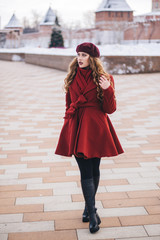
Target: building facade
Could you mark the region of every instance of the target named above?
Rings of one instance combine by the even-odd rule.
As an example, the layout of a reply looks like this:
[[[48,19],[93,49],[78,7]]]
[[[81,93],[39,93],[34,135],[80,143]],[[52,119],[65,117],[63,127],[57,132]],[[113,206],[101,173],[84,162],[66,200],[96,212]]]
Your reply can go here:
[[[55,13],[50,6],[49,8],[41,22],[40,22],[38,31],[29,33],[25,33],[23,32],[23,28],[16,16],[14,13],[9,22],[2,31],[1,29],[0,32],[0,47],[9,48],[15,48],[28,46],[33,47],[43,47],[47,48],[49,46],[52,30],[54,28],[60,28],[58,21],[58,19]]]
[[[126,0],[103,0],[98,8],[95,13],[95,29],[81,29],[75,32],[71,41],[70,46],[74,46],[79,43],[83,41],[92,41],[93,43],[102,45],[107,44],[114,44],[119,43],[119,44],[142,43],[148,43],[153,42],[160,43],[160,0],[152,0],[152,11],[146,14],[141,15],[137,16],[133,16],[133,11],[127,3]],[[67,36],[65,36],[65,37],[67,41]]]
[[[141,43],[160,42],[160,0],[152,0],[152,11],[146,14],[135,16],[133,16],[133,11],[127,3],[126,0],[103,0],[98,8],[95,12],[95,28],[77,29],[69,29],[59,26],[58,19],[54,11],[50,7],[47,12],[40,24],[37,32],[27,33],[23,33],[23,28],[14,13],[7,25],[3,30],[0,30],[0,47],[13,48],[28,46],[37,47],[43,47],[47,48],[49,45],[52,29],[56,27],[61,29],[64,40],[64,47],[74,47],[79,43],[87,41],[92,42],[99,45],[120,43],[118,44],[131,43]]]

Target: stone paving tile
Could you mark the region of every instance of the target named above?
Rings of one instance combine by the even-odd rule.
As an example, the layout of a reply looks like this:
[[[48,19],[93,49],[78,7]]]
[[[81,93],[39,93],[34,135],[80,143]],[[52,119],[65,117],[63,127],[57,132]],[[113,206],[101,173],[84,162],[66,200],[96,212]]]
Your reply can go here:
[[[0,232],[0,239],[3,240],[8,240],[8,234],[1,234]]]
[[[9,236],[8,240],[27,240],[31,239],[32,240],[54,240],[77,240],[76,230],[69,230],[67,231],[51,231],[41,232],[21,233],[13,233],[9,234]]]
[[[37,197],[28,197],[20,198],[16,198],[16,202],[15,205],[23,205],[27,204],[25,205],[32,204],[51,204],[55,205],[59,203],[65,203],[63,204],[70,202],[71,202],[71,196],[65,196],[65,198],[60,196],[42,196],[44,197],[39,196]]]
[[[156,205],[158,206],[147,206],[145,207],[149,214],[160,214],[160,205]]]
[[[64,157],[53,154],[63,122],[64,110],[64,94],[62,87],[66,73],[61,71],[32,65],[21,62],[10,62],[0,61],[3,70],[0,73],[0,84],[4,87],[0,89],[0,139],[1,143],[0,150],[0,214],[1,226],[4,232],[0,234],[0,240],[37,240],[52,239],[57,240],[104,239],[117,240],[122,239],[157,240],[160,235],[158,231],[159,226],[160,204],[160,141],[159,137],[160,131],[160,112],[159,105],[160,73],[115,76],[116,89],[118,108],[117,112],[110,116],[124,149],[125,153],[117,157],[105,158],[101,161],[101,177],[100,186],[96,198],[96,203],[99,214],[102,218],[101,229],[97,234],[91,235],[88,230],[88,224],[81,223],[81,218],[84,202],[80,186],[80,177],[78,167],[74,157]],[[45,230],[40,227],[44,223]],[[27,226],[29,233],[25,230]]]
[[[17,179],[18,177],[18,173],[13,173],[15,174],[9,174],[3,175],[5,174],[1,175],[0,176],[0,180],[11,179]]]
[[[129,183],[132,184],[140,184],[144,183],[142,184],[156,183],[160,182],[160,177],[155,177],[154,175],[154,177],[140,178],[135,179],[133,178],[128,179]]]
[[[133,227],[121,227],[105,228],[101,228],[99,232],[95,234],[90,234],[88,230],[89,229],[79,229],[77,230],[78,238],[80,240],[89,240],[102,239],[119,238],[129,238],[131,239],[133,237],[143,237],[147,236],[147,234],[145,230],[142,226],[137,226]]]
[[[10,191],[14,191],[12,192],[17,191],[27,190],[26,189],[26,185],[22,184],[20,185],[12,185],[4,186],[0,186],[0,192],[8,191],[6,192]]]
[[[142,237],[138,238],[140,237],[136,238],[117,238],[119,239],[116,238],[115,240],[160,240],[160,236],[156,236],[158,237]]]
[[[160,213],[158,216],[158,214],[156,215],[149,215],[139,216],[141,215],[137,216],[139,215],[133,217],[131,216],[125,216],[119,217],[120,223],[121,221],[122,226],[127,226],[138,225],[153,224],[159,224],[160,222]]]
[[[1,187],[3,185],[7,186],[8,185],[25,184],[33,184],[31,185],[35,184],[39,184],[42,183],[42,178],[29,178],[27,179],[11,179],[1,180],[0,183]]]
[[[11,169],[13,170],[9,169],[11,170],[6,170],[5,174],[18,173],[36,173],[41,172],[39,173],[45,172],[49,172],[50,170],[50,168],[48,167],[44,168],[34,168],[20,169],[13,169],[15,170]]]
[[[70,229],[88,229],[88,224],[82,222],[81,218],[79,218],[77,219],[56,220],[55,223],[55,230]],[[116,227],[121,226],[120,222],[117,217],[110,217],[106,218],[101,218],[102,222],[100,226],[103,228],[108,227]]]
[[[16,169],[14,170],[25,168],[26,169],[27,168],[27,164],[14,164],[12,165],[2,165],[1,164],[0,169],[6,169],[4,170],[9,169]]]
[[[0,232],[2,233],[25,232],[30,232],[45,231],[49,231],[54,230],[54,221],[48,221],[44,222],[31,222],[27,223],[27,222],[10,223],[0,224]]]
[[[146,197],[144,198],[156,197],[160,197],[160,189],[156,190],[139,191],[127,192],[127,195],[131,198],[142,198]]]
[[[110,174],[105,174],[101,173],[101,180],[107,180],[120,179],[124,179],[128,180],[126,179],[133,177],[131,178],[135,178],[140,177],[140,174],[138,173],[119,173],[121,174],[117,173],[113,174],[114,173]]]
[[[0,206],[9,205],[14,205],[15,204],[15,200],[17,199],[13,198],[9,198],[11,199],[5,198],[1,199],[0,200]]]
[[[43,204],[39,204],[35,205],[34,204],[32,205],[22,205],[14,206],[16,205],[12,206],[11,205],[5,206],[0,206],[0,214],[16,213],[34,212],[42,212],[43,210]]]
[[[110,180],[101,180],[99,185],[102,186],[106,186],[121,185],[125,185],[129,184],[127,180],[125,179],[114,179]]]
[[[50,212],[52,211],[46,212],[29,213],[24,213],[24,219],[23,217],[24,222],[37,221],[45,221],[58,220],[73,219],[71,220],[78,218],[82,215],[82,210],[71,210],[67,211],[56,211]]]
[[[144,227],[146,230],[149,236],[160,236],[160,224],[155,224],[153,225],[144,225]]]
[[[56,168],[54,167],[59,167],[61,169],[62,167],[66,169],[66,167],[71,167],[71,163],[69,162],[51,162],[47,163],[37,162],[37,160],[35,164],[35,162],[30,162],[26,165],[30,168],[34,168],[43,167],[51,167],[49,168],[53,167],[54,170]]]
[[[77,186],[79,181],[79,176],[62,176],[64,177],[58,176],[56,177],[55,175],[53,178],[53,172],[51,177],[50,178],[48,173],[48,177],[44,177],[43,179],[43,183],[49,183],[56,182],[60,182],[61,180],[65,182],[73,182],[73,181],[77,182]]]
[[[23,190],[19,191],[12,191],[0,192],[0,202],[1,200],[1,199],[5,198],[22,197],[31,197],[38,196],[36,197],[40,196],[38,197],[45,196],[51,196],[53,195],[53,191],[50,189],[45,189],[41,190],[35,190],[21,191]]]
[[[140,190],[138,191],[145,190],[159,189],[158,185],[155,183],[156,184],[152,183],[154,184],[148,183],[150,184],[135,184],[116,186],[106,186],[106,190],[109,192],[124,192],[133,191]]]
[[[54,205],[51,203],[46,203],[44,206],[44,211],[60,211],[75,210],[79,210],[84,208],[84,202],[65,202],[61,203],[58,203]],[[102,208],[102,203],[99,201],[96,202],[97,208]],[[65,195],[64,198],[66,197]]]
[[[11,223],[16,222],[14,223],[18,222],[22,222],[23,216],[23,214],[1,214],[0,217],[0,223]]]
[[[102,208],[98,209],[99,214],[100,214],[101,217],[105,217],[120,216],[127,216],[142,215],[146,215],[148,214],[144,207],[122,207],[120,208]],[[96,207],[98,208],[98,206]]]
[[[67,187],[76,187],[77,185],[77,183],[75,182],[64,182],[60,183],[62,182],[54,183],[41,183],[43,184],[39,183],[41,184],[37,183],[37,184],[35,183],[34,185],[34,180],[32,185],[32,183],[28,184],[27,185],[27,190],[31,190],[46,189],[51,189],[52,187],[52,189],[56,188],[54,189],[59,188],[57,189],[61,188],[62,190],[66,188]]]
[[[66,195],[71,194],[69,195],[80,193],[82,194],[82,191],[80,187],[79,188],[75,187],[71,188],[73,189],[69,188],[66,188],[62,190],[60,189],[54,189],[54,195],[64,195],[62,196]],[[98,191],[100,190],[99,188]],[[103,193],[105,190],[104,188],[104,190]]]
[[[160,199],[156,198],[136,198],[138,199],[134,198],[136,199],[127,199],[115,200],[111,199],[113,200],[108,200],[102,201],[104,208],[118,207],[122,207],[139,206],[156,205],[160,205]]]

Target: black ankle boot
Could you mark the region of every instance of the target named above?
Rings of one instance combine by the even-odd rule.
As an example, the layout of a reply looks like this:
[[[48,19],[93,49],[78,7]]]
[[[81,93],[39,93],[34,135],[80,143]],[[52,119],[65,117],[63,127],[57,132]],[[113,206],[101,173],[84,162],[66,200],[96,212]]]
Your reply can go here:
[[[82,216],[82,222],[89,222],[89,218],[88,211],[86,206],[85,204],[85,208]],[[97,208],[95,208],[95,211],[97,219],[98,225],[102,224],[101,223],[101,220],[97,212]]]
[[[82,218],[82,222],[89,222],[89,218],[88,211],[85,203],[84,213],[83,211]]]
[[[99,229],[98,223],[96,215],[95,206],[95,188],[93,178],[91,179],[87,179],[83,180],[82,178],[81,183],[83,193],[87,208],[89,217],[89,229],[91,233],[94,233],[98,231]]]
[[[82,218],[82,222],[89,222],[89,218],[88,211],[85,203],[84,213],[83,211]],[[93,178],[94,182],[95,190],[95,196],[98,188],[99,182],[100,177],[98,176]],[[97,208],[95,208],[96,218],[97,216],[98,225],[102,224],[101,223],[101,220],[97,212]]]

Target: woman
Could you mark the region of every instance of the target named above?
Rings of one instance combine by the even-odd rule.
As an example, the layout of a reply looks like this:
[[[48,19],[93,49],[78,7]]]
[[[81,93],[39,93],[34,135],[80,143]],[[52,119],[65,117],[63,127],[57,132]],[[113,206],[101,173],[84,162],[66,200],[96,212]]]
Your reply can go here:
[[[55,153],[64,156],[70,156],[74,155],[79,167],[81,176],[81,184],[85,202],[85,207],[82,218],[82,222],[89,222],[89,229],[91,233],[98,232],[101,221],[95,207],[95,197],[98,186],[99,185],[100,173],[99,169],[101,157],[108,157],[117,155],[123,153],[123,150],[113,127],[107,113],[110,114],[116,110],[116,103],[113,77],[104,71],[102,64],[99,58],[100,54],[99,49],[94,44],[86,42],[78,45],[76,49],[77,55],[70,64],[70,71],[65,79],[66,101],[66,108],[64,124],[60,135],[58,144]]]

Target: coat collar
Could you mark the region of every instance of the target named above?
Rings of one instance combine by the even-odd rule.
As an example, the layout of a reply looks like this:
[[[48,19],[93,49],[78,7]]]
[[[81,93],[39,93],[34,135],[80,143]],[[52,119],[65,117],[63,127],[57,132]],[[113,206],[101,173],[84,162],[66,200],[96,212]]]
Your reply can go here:
[[[80,73],[83,74],[84,78],[80,78],[82,79],[78,81],[76,81],[76,78],[75,78],[70,86],[75,93],[76,91],[77,96],[81,95],[82,93],[83,95],[96,88],[97,87],[95,83],[93,81],[93,77],[89,78],[91,79],[88,78],[89,76],[92,72],[90,71],[91,72],[84,70],[86,69],[80,69],[81,72]],[[88,80],[88,81],[85,80],[89,79]],[[79,70],[78,73],[79,74]]]

